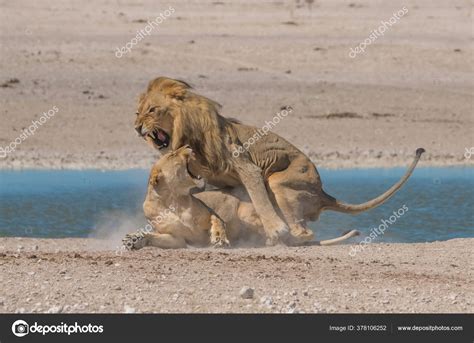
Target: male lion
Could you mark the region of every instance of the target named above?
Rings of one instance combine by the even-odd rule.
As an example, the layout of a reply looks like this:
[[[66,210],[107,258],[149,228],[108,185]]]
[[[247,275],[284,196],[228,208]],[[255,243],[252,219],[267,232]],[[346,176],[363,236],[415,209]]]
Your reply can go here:
[[[233,245],[239,242],[256,246],[265,245],[265,233],[261,222],[243,186],[231,188],[208,191],[193,194],[193,188],[204,188],[204,180],[193,175],[189,169],[189,164],[194,158],[194,154],[189,146],[185,145],[177,150],[166,154],[158,161],[154,165],[150,173],[146,198],[143,205],[146,218],[152,223],[154,230],[149,232],[138,232],[126,235],[123,240],[124,246],[130,250],[136,250],[146,246],[152,246],[162,248],[184,248],[188,245],[197,246],[222,246]],[[328,245],[335,244],[358,234],[355,229],[342,236],[329,240],[314,243],[321,245]]]
[[[394,185],[383,194],[367,202],[357,205],[347,204],[339,201],[324,192],[318,172],[308,157],[284,139],[272,132],[268,132],[245,150],[241,146],[257,133],[257,128],[221,116],[219,112],[221,107],[218,103],[191,91],[191,87],[185,82],[164,77],[160,77],[150,82],[146,92],[140,96],[135,127],[136,131],[153,147],[166,153],[169,149],[173,151],[188,144],[196,154],[196,161],[190,162],[190,170],[195,175],[201,175],[212,185],[219,187],[244,185],[247,191],[264,228],[268,244],[275,244],[279,241],[289,244],[297,244],[313,239],[313,233],[307,226],[307,221],[316,221],[321,211],[328,209],[348,213],[357,213],[371,209],[381,204],[393,195],[406,181],[415,167],[424,149],[418,149],[413,163],[405,175]],[[242,151],[236,157],[233,151]]]

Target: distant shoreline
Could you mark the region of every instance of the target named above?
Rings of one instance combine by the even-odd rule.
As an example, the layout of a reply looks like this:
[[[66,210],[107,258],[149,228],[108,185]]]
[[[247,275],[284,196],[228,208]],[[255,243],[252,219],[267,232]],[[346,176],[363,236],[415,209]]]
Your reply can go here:
[[[0,170],[84,170],[88,169],[107,170],[149,169],[159,156],[155,156],[151,153],[145,154],[140,154],[124,153],[123,155],[116,153],[108,155],[76,155],[52,156],[33,154],[28,153],[17,156],[14,155],[0,160]],[[370,158],[359,156],[352,156],[348,155],[341,158],[335,157],[331,154],[321,155],[317,155],[310,153],[309,156],[318,169],[353,169],[386,168],[401,168],[406,167],[411,163],[413,156],[408,154],[403,156],[383,156],[380,158]],[[445,156],[434,156],[427,153],[420,161],[417,168],[430,167],[474,167],[474,158],[468,160],[463,157]]]

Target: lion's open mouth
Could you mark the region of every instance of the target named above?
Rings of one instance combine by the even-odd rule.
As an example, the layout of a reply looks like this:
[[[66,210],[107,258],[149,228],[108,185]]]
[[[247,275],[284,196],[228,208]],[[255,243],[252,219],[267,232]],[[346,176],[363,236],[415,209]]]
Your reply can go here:
[[[153,142],[158,148],[158,149],[162,149],[168,147],[170,142],[170,138],[168,134],[163,130],[159,128],[158,128],[153,131],[148,133],[147,136],[151,138]]]

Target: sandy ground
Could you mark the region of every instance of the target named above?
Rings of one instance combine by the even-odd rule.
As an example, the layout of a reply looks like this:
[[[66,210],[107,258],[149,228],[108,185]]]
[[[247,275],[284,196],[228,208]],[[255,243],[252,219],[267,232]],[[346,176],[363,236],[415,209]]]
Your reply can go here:
[[[474,163],[462,157],[466,148],[473,147],[472,79],[472,2],[461,0],[358,1],[340,0],[317,0],[311,11],[305,7],[297,8],[294,1],[175,1],[167,3],[145,0],[139,2],[101,0],[90,2],[47,0],[39,1],[1,1],[0,22],[0,148],[8,145],[45,112],[56,106],[59,112],[5,158],[0,160],[0,168],[148,168],[157,155],[136,136],[133,127],[136,99],[151,78],[162,75],[188,80],[199,92],[223,103],[223,114],[260,127],[284,105],[291,105],[295,111],[274,129],[308,154],[321,167],[398,166],[407,164],[418,146],[428,149],[422,165],[456,165]],[[115,49],[124,45],[151,19],[163,12],[171,4],[176,12],[135,46],[131,52],[120,58],[115,58]],[[350,50],[368,37],[371,32],[405,5],[409,12],[353,60],[349,56]]]
[[[417,244],[372,244],[364,251],[353,257],[349,256],[350,245],[299,248],[273,247],[258,249],[188,249],[171,251],[149,248],[119,255],[112,250],[101,250],[102,242],[90,239],[54,239],[0,238],[0,312],[230,312],[325,313],[348,312],[400,312],[433,313],[474,312],[473,265],[473,239],[457,239],[444,242]],[[246,300],[241,292],[244,287],[252,288],[254,295]]]

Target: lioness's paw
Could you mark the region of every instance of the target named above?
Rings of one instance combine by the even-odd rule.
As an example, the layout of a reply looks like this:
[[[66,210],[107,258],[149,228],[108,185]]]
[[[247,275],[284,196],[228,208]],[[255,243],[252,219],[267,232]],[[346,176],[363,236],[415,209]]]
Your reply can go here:
[[[211,237],[211,245],[215,248],[226,248],[230,247],[230,243],[228,239],[224,236],[224,237],[217,236],[219,237]]]
[[[133,233],[131,234],[126,234],[125,238],[121,240],[123,244],[127,250],[138,250],[146,246],[146,241],[144,235],[141,233]]]
[[[217,216],[211,215],[211,219],[210,242],[213,247],[218,248],[229,247],[230,243],[226,236],[225,225],[221,220],[216,217]]]

